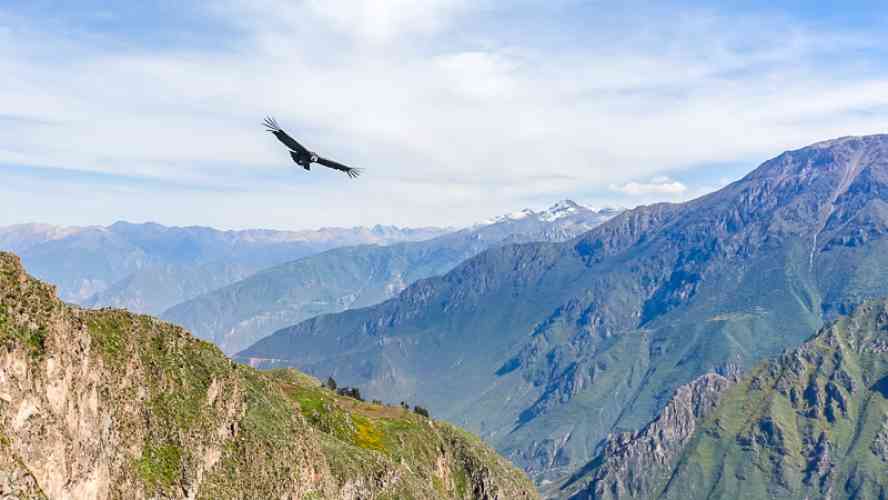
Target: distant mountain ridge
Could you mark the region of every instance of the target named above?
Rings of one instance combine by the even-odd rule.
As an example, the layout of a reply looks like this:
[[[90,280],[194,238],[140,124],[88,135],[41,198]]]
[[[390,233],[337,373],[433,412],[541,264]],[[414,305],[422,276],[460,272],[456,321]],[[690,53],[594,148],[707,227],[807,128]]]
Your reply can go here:
[[[840,138],[786,152],[766,162],[744,178],[716,192],[685,203],[652,205],[627,211],[568,242],[501,245],[468,260],[441,277],[420,280],[393,299],[372,307],[316,317],[278,332],[240,353],[236,359],[261,367],[295,366],[319,376],[330,375],[384,401],[408,396],[426,403],[438,414],[477,432],[542,482],[562,479],[590,460],[609,432],[639,429],[657,414],[677,387],[705,373],[734,374],[803,341],[822,324],[867,299],[888,295],[888,135]]]
[[[259,229],[222,231],[206,227],[168,227],[153,223],[137,224],[120,222],[107,226],[64,227],[41,224],[28,224],[0,227],[0,249],[18,252],[35,275],[58,286],[63,300],[94,307],[101,306],[123,307],[139,312],[157,312],[200,293],[222,286],[271,265],[341,246],[371,243],[383,244],[424,239],[447,233],[452,229],[426,228],[411,229],[388,226],[338,228],[298,231],[280,231]]]
[[[360,246],[335,249],[264,270],[243,280],[177,305],[161,314],[164,319],[184,326],[201,338],[213,341],[227,353],[236,352],[278,329],[317,315],[372,305],[392,297],[417,280],[447,272],[464,260],[492,246],[523,241],[563,241],[589,230],[619,213],[616,209],[593,210],[569,200],[564,200],[543,211],[524,210],[511,215],[495,218],[465,229],[422,241],[400,243],[387,246]]]

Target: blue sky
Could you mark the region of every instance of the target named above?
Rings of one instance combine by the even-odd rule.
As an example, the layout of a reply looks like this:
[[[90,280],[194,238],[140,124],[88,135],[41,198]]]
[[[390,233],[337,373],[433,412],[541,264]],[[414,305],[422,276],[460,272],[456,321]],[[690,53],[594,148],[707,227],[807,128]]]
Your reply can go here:
[[[566,197],[598,207],[687,200],[730,182],[779,152],[837,136],[888,132],[887,10],[875,2],[657,2],[433,0],[314,0],[284,3],[261,0],[120,2],[32,0],[0,3],[0,69],[6,77],[0,89],[0,225],[35,221],[62,224],[106,224],[120,219],[236,228],[253,227],[297,228],[378,224],[458,226],[523,207],[539,208]],[[273,114],[286,129],[320,153],[366,169],[357,182],[325,169],[308,173],[295,168],[280,145],[258,125],[266,114]]]

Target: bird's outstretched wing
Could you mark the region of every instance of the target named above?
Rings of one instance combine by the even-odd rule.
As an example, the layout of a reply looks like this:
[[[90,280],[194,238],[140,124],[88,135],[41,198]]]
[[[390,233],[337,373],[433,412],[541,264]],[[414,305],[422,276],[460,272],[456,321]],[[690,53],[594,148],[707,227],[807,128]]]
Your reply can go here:
[[[346,166],[342,164],[322,157],[318,157],[316,162],[327,167],[338,170],[344,172],[351,178],[356,178],[361,174],[361,169]]]
[[[267,130],[273,134],[280,141],[293,151],[304,154],[309,154],[309,151],[281,129],[274,118],[267,116],[263,123],[267,128]]]

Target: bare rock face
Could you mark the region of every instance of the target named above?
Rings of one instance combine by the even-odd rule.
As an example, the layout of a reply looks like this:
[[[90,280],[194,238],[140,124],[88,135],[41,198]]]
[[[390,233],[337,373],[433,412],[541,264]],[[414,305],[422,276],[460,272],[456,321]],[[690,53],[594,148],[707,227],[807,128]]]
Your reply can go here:
[[[26,276],[16,256],[0,253],[0,493],[17,498],[89,499],[120,498],[492,498],[537,498],[531,483],[514,467],[467,433],[401,409],[366,403],[337,395],[321,387],[318,381],[292,370],[263,374],[231,362],[210,344],[195,339],[183,330],[150,317],[113,310],[89,311],[72,308],[56,300],[54,288]]]
[[[717,405],[724,392],[734,381],[717,374],[707,374],[686,385],[679,387],[657,418],[640,431],[609,436],[602,452],[593,464],[602,464],[590,478],[583,478],[583,470],[565,483],[558,494],[577,500],[591,498],[646,498],[653,492],[657,484],[670,472],[670,468],[675,459],[684,449],[697,427],[697,422],[710,414]]]
[[[46,499],[46,497],[40,489],[36,480],[22,463],[9,448],[8,443],[4,440],[0,445],[0,498],[31,499]]]
[[[888,465],[888,414],[886,414],[883,423],[882,427],[872,445],[872,452],[881,460]]]

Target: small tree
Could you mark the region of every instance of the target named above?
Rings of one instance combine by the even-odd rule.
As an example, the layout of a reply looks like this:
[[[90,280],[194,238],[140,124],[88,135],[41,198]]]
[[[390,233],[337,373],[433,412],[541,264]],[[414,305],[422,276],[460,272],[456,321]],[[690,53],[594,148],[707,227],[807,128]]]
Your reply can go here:
[[[352,397],[357,400],[362,401],[363,401],[362,395],[357,387],[353,387],[351,390],[351,397]]]
[[[358,388],[354,387],[348,388],[350,387],[341,387],[335,392],[342,396],[350,397],[359,401],[363,401],[362,396]]]
[[[330,375],[324,385],[327,388],[333,391],[336,391],[337,387],[337,383],[336,382],[331,375]]]
[[[415,404],[414,408],[414,412],[417,414],[426,418],[430,418],[430,414],[428,410],[425,408]]]

